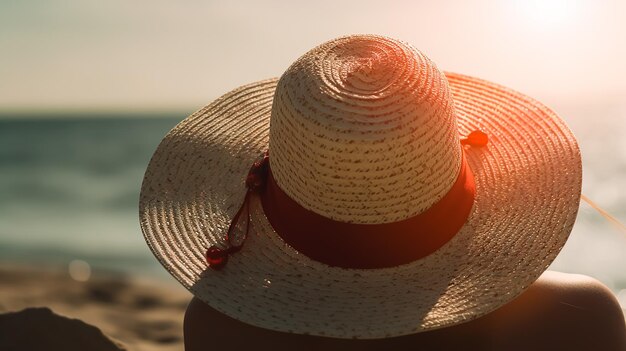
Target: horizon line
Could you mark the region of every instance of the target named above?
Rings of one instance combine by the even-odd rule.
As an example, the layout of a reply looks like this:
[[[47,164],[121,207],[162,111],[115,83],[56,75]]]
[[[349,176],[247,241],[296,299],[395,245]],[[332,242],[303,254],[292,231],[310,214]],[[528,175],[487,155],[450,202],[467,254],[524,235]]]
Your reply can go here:
[[[195,112],[199,108],[182,109],[184,108],[177,108],[175,109],[82,109],[48,109],[50,110],[36,109],[31,110],[23,109],[14,109],[0,110],[0,121],[9,120],[27,120],[50,119],[111,119],[127,117],[138,118],[170,118],[177,117],[184,118]]]

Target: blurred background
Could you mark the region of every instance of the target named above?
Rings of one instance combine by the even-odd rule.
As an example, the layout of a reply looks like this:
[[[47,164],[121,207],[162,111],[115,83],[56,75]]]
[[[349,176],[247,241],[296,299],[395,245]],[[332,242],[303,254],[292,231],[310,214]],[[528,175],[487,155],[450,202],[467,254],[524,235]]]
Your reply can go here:
[[[584,161],[584,194],[626,223],[626,2],[622,1],[377,1],[223,1],[109,0],[0,0],[0,264],[61,265],[77,280],[87,280],[91,270],[109,270],[174,282],[151,254],[139,230],[137,204],[142,177],[150,157],[165,133],[189,114],[239,85],[279,75],[299,56],[324,41],[347,34],[368,33],[388,35],[411,43],[436,62],[441,69],[481,77],[513,88],[538,99],[562,115],[579,139]],[[626,307],[626,236],[583,202],[571,238],[550,269],[591,275],[609,286]]]

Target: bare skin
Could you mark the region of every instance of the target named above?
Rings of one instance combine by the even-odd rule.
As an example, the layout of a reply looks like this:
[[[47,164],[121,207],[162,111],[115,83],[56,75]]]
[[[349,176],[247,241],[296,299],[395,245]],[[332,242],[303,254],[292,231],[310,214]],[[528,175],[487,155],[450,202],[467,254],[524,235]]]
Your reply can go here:
[[[184,331],[186,351],[215,350],[246,350],[261,349],[306,351],[311,350],[503,350],[511,351],[524,350],[585,350],[626,351],[626,327],[623,313],[615,297],[608,288],[596,280],[586,276],[551,272],[546,272],[523,294],[503,307],[481,318],[459,325],[402,337],[372,340],[348,340],[291,334],[267,330],[242,323],[218,312],[195,298],[190,302],[185,316]]]

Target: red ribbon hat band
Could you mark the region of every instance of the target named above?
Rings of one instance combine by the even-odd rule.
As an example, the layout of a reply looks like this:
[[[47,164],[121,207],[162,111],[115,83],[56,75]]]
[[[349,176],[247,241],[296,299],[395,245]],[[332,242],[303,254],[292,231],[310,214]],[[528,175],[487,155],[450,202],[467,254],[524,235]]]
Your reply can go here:
[[[475,192],[474,178],[462,151],[461,167],[457,179],[448,192],[437,202],[426,211],[402,221],[379,224],[360,224],[341,222],[328,218],[306,209],[291,198],[277,185],[269,167],[269,156],[267,152],[262,160],[254,163],[246,180],[248,190],[244,202],[232,221],[227,234],[228,247],[224,249],[212,245],[206,252],[206,259],[211,268],[219,270],[227,263],[228,255],[240,250],[251,225],[249,207],[250,196],[254,191],[259,193],[265,215],[275,231],[285,242],[301,253],[314,260],[333,266],[360,269],[391,267],[411,262],[431,254],[453,238],[467,220],[473,204]],[[479,147],[487,145],[487,134],[475,130],[466,138],[461,140],[461,144]],[[241,231],[239,240],[235,241],[237,230]]]

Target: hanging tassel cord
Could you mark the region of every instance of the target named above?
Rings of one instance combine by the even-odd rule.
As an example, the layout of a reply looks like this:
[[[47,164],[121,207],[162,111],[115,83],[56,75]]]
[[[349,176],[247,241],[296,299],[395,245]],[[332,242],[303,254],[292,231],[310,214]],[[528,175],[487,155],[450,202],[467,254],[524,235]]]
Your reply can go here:
[[[246,178],[245,183],[247,190],[242,204],[230,223],[228,230],[225,236],[226,248],[222,248],[215,245],[209,247],[205,253],[205,257],[209,267],[215,270],[220,270],[226,265],[229,255],[233,254],[241,250],[244,242],[248,235],[251,226],[250,203],[252,194],[258,192],[265,186],[269,164],[269,154],[267,151],[261,160],[254,162]],[[242,237],[238,240],[234,237],[238,229],[242,231]]]

